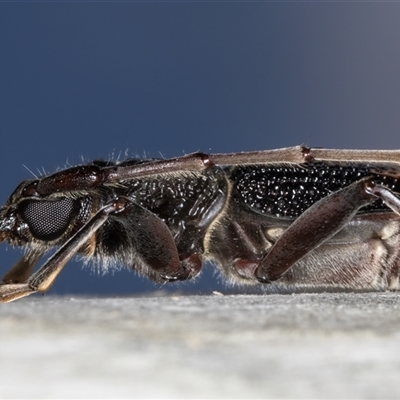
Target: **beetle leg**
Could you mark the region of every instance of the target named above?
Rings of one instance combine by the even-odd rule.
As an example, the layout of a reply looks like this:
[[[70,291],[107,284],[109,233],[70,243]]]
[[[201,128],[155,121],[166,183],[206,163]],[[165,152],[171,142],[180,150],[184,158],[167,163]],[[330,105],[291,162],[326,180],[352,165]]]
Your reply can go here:
[[[327,196],[313,205],[291,224],[280,237],[257,267],[255,274],[257,279],[261,282],[266,283],[277,280],[283,275],[298,261],[307,254],[315,249],[332,237],[344,227],[355,215],[360,208],[372,203],[380,197],[395,213],[400,214],[400,200],[395,194],[385,187],[376,184],[369,178],[365,178]]]
[[[236,165],[267,164],[272,163],[279,164],[283,163],[300,164],[304,162],[324,161],[327,162],[342,162],[346,163],[350,161],[354,162],[367,163],[373,168],[377,167],[377,171],[383,168],[385,172],[387,167],[391,167],[396,177],[399,174],[400,150],[348,150],[336,149],[310,148],[302,145],[292,147],[269,150],[246,152],[215,154],[210,154],[210,161],[216,165]]]
[[[109,215],[113,213],[117,214],[125,209],[126,201],[118,199],[103,208],[85,225],[61,247],[53,256],[48,259],[38,271],[31,275],[25,283],[9,284],[4,284],[0,285],[0,302],[9,302],[29,295],[35,292],[46,292],[51,286],[65,265],[89,239],[106,221]]]
[[[33,270],[36,263],[43,254],[37,254],[31,255],[28,253],[21,258],[4,276],[0,285],[3,283],[21,283],[26,281],[29,277]]]
[[[245,165],[252,164],[279,163],[287,162],[296,164],[306,162],[313,158],[310,154],[311,149],[301,146],[272,150],[248,152],[220,154],[192,153],[184,156],[163,160],[158,160],[151,163],[147,163],[131,166],[115,166],[108,168],[104,178],[104,182],[110,183],[167,173],[190,171],[202,171],[214,165],[220,166],[222,165],[229,166],[241,164]]]
[[[193,253],[195,254],[185,255],[180,255],[180,266],[183,271],[185,271],[185,275],[186,275],[184,279],[191,279],[198,275],[200,272],[202,268],[202,260],[199,254]],[[179,279],[183,280],[183,278]]]
[[[108,168],[104,181],[108,183],[118,182],[150,176],[159,174],[186,171],[202,171],[214,165],[210,159],[210,155],[203,153],[192,153],[181,157],[163,160],[157,160],[151,163],[145,163],[140,165],[128,166],[115,166]]]
[[[121,260],[123,263],[132,265],[131,267],[146,275],[151,279],[157,282],[174,281],[190,279],[198,273],[201,266],[201,260],[193,255],[181,256],[181,260],[173,237],[169,229],[162,219],[145,208],[127,199],[129,203],[126,208],[121,214],[114,217],[115,219],[123,224],[125,231],[121,240],[126,240],[128,246],[134,250],[134,255],[133,260],[128,257]]]
[[[369,193],[378,197],[390,208],[397,214],[400,215],[400,199],[398,195],[389,189],[382,185],[376,184],[374,182],[370,182],[370,184],[366,186],[366,191]]]

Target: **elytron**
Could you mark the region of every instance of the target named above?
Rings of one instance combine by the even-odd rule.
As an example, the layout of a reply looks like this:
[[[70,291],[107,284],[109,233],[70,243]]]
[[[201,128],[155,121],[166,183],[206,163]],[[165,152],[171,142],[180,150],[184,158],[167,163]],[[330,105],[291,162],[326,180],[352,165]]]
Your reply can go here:
[[[69,260],[78,254],[108,268],[120,264],[147,276],[158,283],[191,279],[198,275],[205,261],[212,261],[231,283],[272,285],[290,290],[306,288],[361,290],[400,289],[400,150],[331,150],[298,146],[274,150],[225,154],[211,154],[195,153],[172,159],[133,159],[118,163],[98,161],[70,168],[37,179],[21,182],[0,210],[0,241],[25,248],[24,256],[4,276],[0,285],[0,302],[7,302],[38,292],[46,292]],[[34,273],[35,265],[52,248],[58,249]]]

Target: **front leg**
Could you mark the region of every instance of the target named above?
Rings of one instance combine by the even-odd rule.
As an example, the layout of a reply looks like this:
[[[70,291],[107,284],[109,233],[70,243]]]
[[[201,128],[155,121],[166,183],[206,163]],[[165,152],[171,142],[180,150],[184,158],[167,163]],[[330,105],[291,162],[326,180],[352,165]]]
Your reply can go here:
[[[26,281],[32,273],[36,263],[40,258],[44,254],[36,253],[30,254],[28,253],[23,256],[3,277],[1,284],[18,283],[22,283]]]
[[[29,277],[25,283],[6,283],[0,285],[0,302],[10,302],[29,295],[36,292],[46,292],[51,286],[65,265],[93,235],[107,220],[110,214],[117,214],[125,209],[127,203],[125,199],[117,199],[103,208],[85,225],[74,235],[51,257],[46,261],[40,269]]]
[[[295,220],[276,242],[265,257],[256,268],[255,275],[260,282],[267,283],[277,280],[285,274],[296,262],[328,240],[341,230],[355,215],[360,208],[374,202],[379,198],[396,213],[400,214],[400,198],[384,186],[375,184],[370,178],[365,178],[329,195],[314,204]]]
[[[108,255],[129,266],[156,282],[160,283],[177,281],[190,279],[198,274],[200,271],[202,263],[199,255],[195,253],[183,254],[179,254],[173,237],[170,230],[163,220],[147,209],[127,199],[129,202],[124,210],[116,216],[111,216],[112,219],[120,223],[121,227],[110,234],[105,228],[103,234],[107,234],[100,241],[105,253]],[[107,239],[111,236],[114,243],[116,235],[120,235],[115,248],[107,251]]]

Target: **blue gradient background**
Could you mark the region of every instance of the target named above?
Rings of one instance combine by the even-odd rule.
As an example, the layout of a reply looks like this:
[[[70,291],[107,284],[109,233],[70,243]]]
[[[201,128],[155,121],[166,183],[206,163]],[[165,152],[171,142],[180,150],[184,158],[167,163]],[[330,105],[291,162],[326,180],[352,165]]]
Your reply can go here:
[[[83,2],[21,3],[0,3],[0,133],[1,137],[0,202],[4,202],[20,180],[32,177],[28,170],[52,172],[58,168],[94,158],[116,157],[120,154],[172,157],[199,150],[206,152],[229,152],[283,147],[304,143],[313,146],[359,148],[400,148],[399,128],[400,124],[400,3],[296,2],[252,2],[248,3],[210,2]],[[75,261],[66,267],[52,289],[52,293],[128,294],[161,288],[125,270],[102,278]],[[207,269],[198,282],[173,287],[198,293],[225,289],[211,267]],[[1,268],[2,274],[21,254],[3,244],[1,248]]]

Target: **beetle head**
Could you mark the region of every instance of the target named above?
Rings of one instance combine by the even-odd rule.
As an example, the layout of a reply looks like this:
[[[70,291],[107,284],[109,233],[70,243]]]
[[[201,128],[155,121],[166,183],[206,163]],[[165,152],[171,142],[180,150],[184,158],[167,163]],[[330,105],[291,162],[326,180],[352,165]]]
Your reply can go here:
[[[82,201],[83,200],[68,192],[57,192],[44,195],[40,195],[35,189],[40,181],[23,181],[11,195],[4,206],[0,210],[0,241],[4,240],[13,245],[22,245],[39,243],[41,244],[48,243],[50,247],[55,244],[63,238],[75,226],[73,221],[79,218]]]

